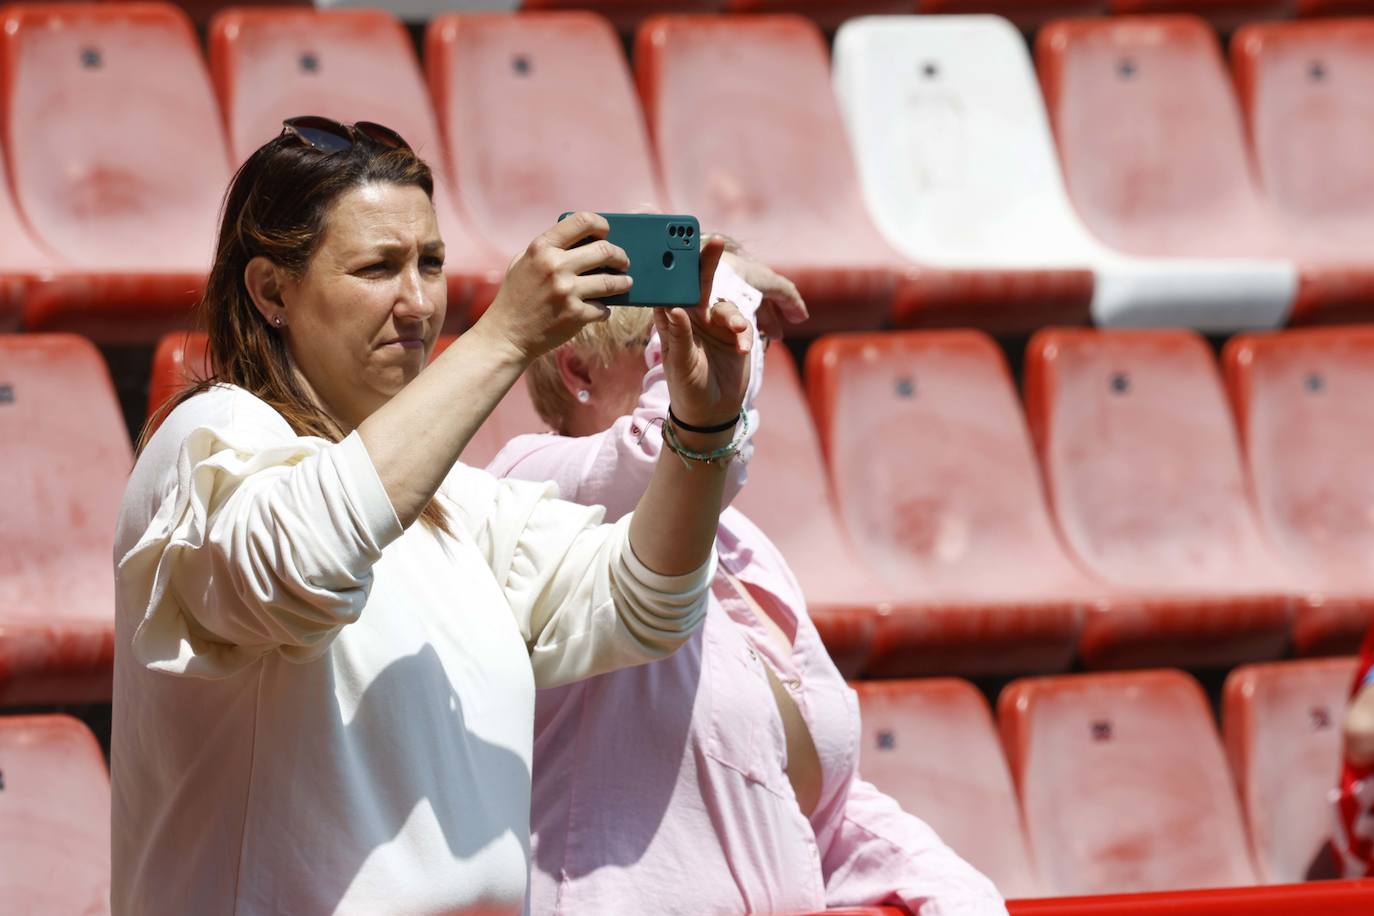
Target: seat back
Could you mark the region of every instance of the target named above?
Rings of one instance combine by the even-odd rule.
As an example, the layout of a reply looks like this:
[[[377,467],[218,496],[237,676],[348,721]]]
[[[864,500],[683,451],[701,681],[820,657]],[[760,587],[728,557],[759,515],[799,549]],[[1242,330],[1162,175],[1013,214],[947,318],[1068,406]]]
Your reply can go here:
[[[819,28],[807,19],[786,15],[756,16],[662,16],[646,21],[637,34],[635,53],[637,79],[670,206],[697,215],[705,227],[734,236],[766,260],[778,264],[836,265],[881,263],[889,251],[876,232],[865,209],[853,161],[831,85],[827,46]]]
[[[1266,883],[1298,883],[1306,880],[1308,870],[1331,835],[1333,812],[1326,795],[1335,787],[1340,770],[1343,715],[1358,664],[1352,657],[1248,665],[1233,670],[1224,683],[1223,728],[1225,743],[1249,829],[1252,850],[1260,880]]]
[[[1213,355],[1201,337],[1189,331],[1106,331],[1054,329],[1037,333],[1028,344],[1025,383],[1027,415],[1041,459],[1054,513],[1068,545],[1089,570],[1121,589],[1151,592],[1178,590],[1238,594],[1279,590],[1286,584],[1257,529],[1250,505],[1235,431]]]
[[[970,682],[958,679],[934,678],[915,680],[860,681],[853,684],[861,702],[861,776],[932,827],[951,848],[989,878],[1007,898],[1037,896],[1039,886],[1026,844],[1017,799],[987,701]]]
[[[281,131],[283,119],[310,113],[348,122],[371,120],[395,129],[430,166],[435,180],[434,207],[452,264],[499,260],[459,215],[448,173],[448,162],[409,34],[399,20],[384,10],[333,10],[254,7],[229,9],[216,17],[209,32],[209,60],[235,159],[240,162]]]
[[[0,127],[18,205],[33,232],[64,261],[81,269],[124,272],[205,272],[212,259],[219,203],[229,177],[225,143],[207,73],[189,19],[174,6],[151,3],[56,3],[11,5],[3,12],[3,78],[3,122]]]
[[[1374,169],[1369,168],[1369,150],[1374,149],[1374,22],[1362,19],[1285,23],[1256,23],[1239,30],[1231,44],[1231,60],[1241,103],[1247,115],[1250,139],[1258,172],[1267,193],[1282,215],[1286,229],[1300,237],[1305,252],[1368,263],[1374,243]]]
[[[93,345],[76,335],[0,335],[0,441],[6,442],[7,495],[0,507],[0,628],[60,627],[64,624],[113,627],[115,595],[111,564],[116,519],[132,462],[132,452],[120,408],[103,359]]]
[[[1272,228],[1251,177],[1240,111],[1213,30],[1203,21],[1191,15],[1057,21],[1041,31],[1036,39],[1036,58],[1066,180],[1075,208],[1095,234],[1111,246],[1132,254],[1203,256],[1261,256],[1273,252]]]
[[[432,19],[426,38],[426,61],[429,83],[464,204],[482,232],[508,257],[520,252],[565,211],[585,209],[615,212],[662,208],[645,128],[619,38],[606,20],[594,14],[580,11],[506,15],[450,14]]]
[[[824,467],[821,450],[795,364],[786,348],[774,345],[767,354],[763,387],[756,401],[762,422],[753,440],[755,449],[749,470],[749,482],[732,503],[761,528],[781,551],[801,584],[809,604],[854,606],[874,603],[881,589],[874,584],[865,564],[859,560],[837,521],[834,499]]]
[[[148,416],[152,417],[185,388],[209,376],[210,368],[207,335],[203,332],[170,332],[160,339],[155,350],[149,384]]]
[[[1255,503],[1267,533],[1305,591],[1374,597],[1374,519],[1367,508],[1374,504],[1374,481],[1368,472],[1368,456],[1374,453],[1374,327],[1357,326],[1296,331],[1270,335],[1238,335],[1229,341],[1223,353],[1223,363],[1248,466]]]
[[[1195,680],[1177,670],[1152,671],[1026,679],[1008,685],[999,697],[998,716],[1007,755],[1017,785],[1030,843],[1046,892],[1057,895],[1125,893],[1253,884],[1255,879],[1235,790],[1205,696]]]
[[[997,344],[979,331],[838,334],[819,339],[808,353],[807,386],[840,511],[849,536],[870,566],[885,578],[944,598],[952,595],[989,600],[1020,601],[1035,597],[1084,595],[1083,578],[1062,552],[1049,516],[1030,439],[1010,374]]]
[[[972,266],[1083,267],[1098,251],[1073,212],[1064,187],[1045,108],[1024,38],[1010,22],[997,16],[877,17],[850,20],[840,29],[835,42],[834,83],[856,157],[865,198],[878,226],[907,256],[935,263]]]
[[[0,820],[6,827],[0,834],[0,912],[16,913],[108,914],[110,883],[110,784],[100,747],[88,727],[68,715],[27,715],[0,717],[0,771],[3,775],[3,789],[0,793]]]

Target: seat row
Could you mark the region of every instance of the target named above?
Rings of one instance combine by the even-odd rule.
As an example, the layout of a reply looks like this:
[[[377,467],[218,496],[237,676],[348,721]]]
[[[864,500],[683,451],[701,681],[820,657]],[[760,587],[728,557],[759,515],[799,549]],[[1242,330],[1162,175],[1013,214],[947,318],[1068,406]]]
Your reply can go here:
[[[862,775],[926,821],[961,855],[993,879],[1008,897],[1067,896],[1303,882],[1331,832],[1332,808],[1327,799],[1340,771],[1343,715],[1357,664],[1352,657],[1248,665],[1233,670],[1223,692],[1222,736],[1218,735],[1206,696],[1192,677],[1173,669],[1029,678],[1011,682],[998,697],[996,725],[983,695],[963,679],[938,679],[857,682],[862,714]]]
[[[837,663],[846,674],[1000,676],[1065,670],[1077,660],[1096,668],[1166,665],[1205,669],[1276,657],[1291,648],[1304,655],[1352,651],[1374,615],[1374,488],[1364,460],[1374,449],[1374,328],[1357,326],[1238,336],[1223,353],[1225,381],[1206,342],[1191,332],[1052,329],[1034,336],[1027,350],[1024,411],[1000,349],[978,331],[939,331],[833,335],[809,350],[806,392],[786,349],[775,347],[768,360],[751,481],[735,502],[775,540],[800,579],[812,615]],[[108,697],[113,597],[109,561],[112,527],[132,456],[102,359],[89,342],[67,335],[0,335],[0,434],[16,445],[0,538],[0,702],[71,702]],[[482,466],[514,435],[542,429],[523,385],[514,388],[464,453],[467,463]],[[204,339],[175,334],[159,350],[151,409],[204,368]]]
[[[566,209],[689,211],[796,280],[813,309],[808,333],[898,325],[955,325],[1022,333],[1050,323],[1182,324],[1212,331],[1374,317],[1374,256],[1370,244],[1374,191],[1367,169],[1374,125],[1366,105],[1374,24],[1357,21],[1256,26],[1237,43],[1237,65],[1265,194],[1249,174],[1245,121],[1213,35],[1200,20],[1184,17],[1071,20],[1044,29],[1037,46],[1048,114],[1020,35],[999,18],[901,17],[850,22],[837,39],[834,85],[826,42],[813,22],[790,16],[657,16],[639,29],[633,77],[611,24],[591,13],[440,16],[428,25],[423,75],[401,23],[384,12],[251,8],[223,11],[210,26],[208,73],[186,16],[169,5],[133,4],[21,4],[4,8],[0,77],[0,328],[79,332],[105,343],[146,342],[185,322],[211,256],[216,208],[232,167],[278,131],[282,118],[306,112],[395,126],[439,174],[436,207],[449,252],[450,331],[466,326],[492,298],[509,258]]]
[[[1023,679],[1006,686],[999,699],[996,726],[983,695],[957,678],[858,683],[862,717],[863,776],[920,817],[1012,899],[1302,882],[1331,829],[1327,794],[1338,774],[1342,716],[1356,661],[1340,658],[1248,666],[1235,670],[1225,684],[1222,742],[1201,689],[1183,672],[1168,670]],[[109,882],[109,785],[99,748],[83,725],[65,716],[0,716],[0,767],[6,779],[0,803],[7,856],[0,870],[0,907],[7,912],[105,912]],[[1259,895],[1241,895],[1244,906],[1196,910],[1211,913],[1364,913],[1374,902],[1374,881],[1333,889],[1332,906],[1285,908]],[[1013,913],[1076,913],[1085,901],[1044,901]],[[1119,912],[1148,913],[1151,899]],[[1310,906],[1320,900],[1296,895]],[[1190,911],[1175,903],[1168,912]]]

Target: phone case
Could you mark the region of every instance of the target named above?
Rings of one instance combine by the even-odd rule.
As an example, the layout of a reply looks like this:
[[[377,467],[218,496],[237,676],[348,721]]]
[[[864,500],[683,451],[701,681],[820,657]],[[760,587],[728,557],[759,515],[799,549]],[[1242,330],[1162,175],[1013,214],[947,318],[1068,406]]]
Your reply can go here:
[[[696,305],[700,298],[699,262],[700,258],[700,228],[697,218],[687,215],[601,213],[611,225],[608,240],[625,250],[630,260],[630,274],[635,282],[629,293],[598,300],[609,305],[660,307]],[[571,213],[564,213],[558,219],[565,219]],[[590,243],[590,237],[578,244]],[[595,272],[615,272],[603,269]]]

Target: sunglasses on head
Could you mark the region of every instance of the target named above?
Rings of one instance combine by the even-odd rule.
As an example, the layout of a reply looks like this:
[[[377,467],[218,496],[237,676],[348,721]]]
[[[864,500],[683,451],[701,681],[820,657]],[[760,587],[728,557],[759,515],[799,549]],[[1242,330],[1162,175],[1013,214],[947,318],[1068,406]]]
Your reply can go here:
[[[319,116],[302,116],[288,119],[283,122],[283,135],[292,136],[312,148],[329,154],[350,148],[361,138],[388,150],[401,149],[410,150],[409,144],[394,130],[377,123],[364,121],[348,124]]]

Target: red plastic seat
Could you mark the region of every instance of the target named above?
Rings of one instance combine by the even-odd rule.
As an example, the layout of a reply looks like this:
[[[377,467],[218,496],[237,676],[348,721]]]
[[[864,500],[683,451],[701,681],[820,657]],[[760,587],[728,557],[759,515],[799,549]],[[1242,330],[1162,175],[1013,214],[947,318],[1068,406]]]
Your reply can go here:
[[[149,386],[148,417],[152,417],[185,388],[210,375],[210,367],[207,336],[203,331],[175,332],[163,336],[159,341],[154,354]]]
[[[1231,44],[1231,60],[1259,177],[1276,208],[1302,270],[1302,284],[1293,320],[1325,323],[1374,319],[1374,171],[1368,167],[1368,153],[1374,142],[1374,21],[1354,19],[1249,25],[1236,33]]]
[[[1034,454],[1014,386],[997,344],[977,331],[838,334],[817,340],[807,355],[807,386],[840,512],[851,540],[874,572],[898,593],[916,600],[877,619],[871,673],[1018,674],[1067,670],[1072,661],[1086,609],[1099,591],[1065,556],[1047,512]]]
[[[169,327],[184,325],[203,285],[213,252],[218,208],[229,177],[225,145],[210,84],[190,21],[175,7],[150,3],[96,4],[13,4],[3,12],[3,119],[0,126],[17,206],[37,239],[59,259],[55,278],[32,289],[23,321],[30,330],[76,330],[106,342],[149,342]]]
[[[71,335],[0,335],[0,440],[6,443],[7,494],[0,506],[0,704],[109,702],[114,642],[114,582],[111,562],[116,518],[132,461],[130,443],[104,361],[90,342]]]
[[[891,610],[891,597],[884,592],[841,530],[815,430],[793,359],[783,346],[772,346],[767,354],[764,383],[757,402],[762,421],[755,437],[748,483],[732,503],[761,528],[781,551],[803,588],[808,610],[841,672],[852,677],[863,669],[870,650],[875,618]]]
[[[0,774],[4,774],[0,798],[0,870],[0,911],[13,914],[81,914],[91,916],[109,913],[110,873],[110,785],[101,750],[90,730],[78,720],[65,714],[0,717]]]
[[[1039,332],[1028,344],[1025,383],[1027,416],[1041,459],[1055,517],[1068,548],[1087,571],[1110,587],[1109,604],[1086,622],[1081,652],[1091,664],[1106,666],[1169,664],[1192,667],[1220,666],[1275,657],[1286,647],[1293,601],[1281,567],[1260,536],[1249,500],[1236,436],[1217,367],[1204,339],[1189,331],[1105,331],[1058,329]]]
[[[1289,569],[1300,599],[1294,626],[1294,642],[1301,653],[1355,653],[1374,616],[1374,519],[1367,508],[1374,503],[1374,485],[1366,461],[1374,446],[1374,326],[1301,330],[1269,335],[1238,335],[1229,341],[1223,353],[1223,363],[1248,468],[1255,505],[1270,541]]]
[[[1333,810],[1326,796],[1335,787],[1340,768],[1344,713],[1357,665],[1354,657],[1249,665],[1234,670],[1225,681],[1223,705],[1223,734],[1248,826],[1254,859],[1261,881],[1268,883],[1301,882],[1332,832]]]
[[[1149,671],[1022,679],[1007,685],[998,701],[998,720],[1021,802],[1030,845],[1047,891],[1054,894],[1122,893],[1243,885],[1255,882],[1235,790],[1205,695],[1194,680],[1178,670]]]
[[[462,200],[478,228],[509,260],[567,211],[585,209],[614,212],[661,208],[645,128],[618,36],[604,18],[585,12],[512,14],[449,14],[432,19],[426,35],[426,62],[429,84]]]
[[[817,26],[796,16],[666,16],[647,20],[638,32],[635,51],[636,74],[671,209],[697,214],[706,230],[735,236],[755,256],[794,280],[812,308],[807,332],[878,327],[887,320],[898,283],[910,268],[880,238],[865,209],[853,160],[831,87],[827,46]]]
[[[860,699],[862,775],[909,812],[927,822],[947,844],[989,878],[1008,897],[1036,896],[1040,888],[1025,841],[1017,799],[988,703],[974,685],[959,679],[934,678],[908,681],[865,681],[853,683]]]
[[[283,119],[311,113],[345,121],[372,120],[396,129],[430,165],[436,180],[434,203],[447,250],[446,267],[449,279],[448,329],[463,328],[471,302],[479,314],[496,294],[508,262],[477,234],[455,204],[446,155],[409,34],[394,16],[381,10],[324,10],[257,8],[234,8],[215,17],[209,31],[209,61],[235,161],[241,161],[280,132]]]
[[[1064,20],[1049,24],[1036,38],[1036,60],[1069,192],[1077,210],[1090,229],[1107,244],[1131,255],[1249,260],[1258,273],[1274,273],[1275,295],[1286,302],[1297,277],[1283,259],[1287,252],[1270,208],[1260,195],[1251,174],[1241,114],[1212,28],[1193,15]]]
[[[1010,901],[1007,908],[1012,916],[1206,916],[1366,916],[1374,905],[1374,878],[1356,881],[1325,881],[1294,885],[1263,887],[1248,887],[1153,893]]]
[[[0,153],[0,333],[12,332],[19,329],[23,322],[26,295],[32,283],[52,270],[55,263],[54,255],[45,249],[34,239],[19,213],[10,190],[7,170]]]

